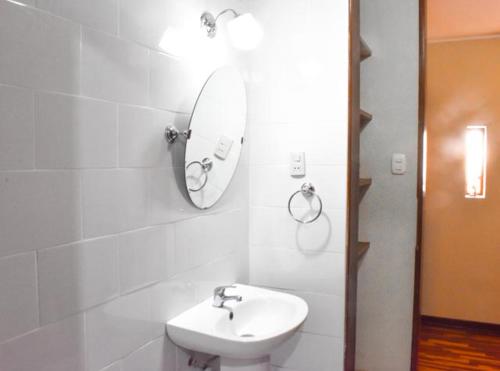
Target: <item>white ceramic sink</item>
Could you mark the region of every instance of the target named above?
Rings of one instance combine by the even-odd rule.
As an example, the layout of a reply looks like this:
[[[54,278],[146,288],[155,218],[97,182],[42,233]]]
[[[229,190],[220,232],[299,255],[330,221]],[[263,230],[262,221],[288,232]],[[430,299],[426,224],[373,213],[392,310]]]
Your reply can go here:
[[[196,351],[233,359],[249,360],[267,356],[276,347],[292,336],[304,321],[308,313],[308,307],[304,299],[288,294],[240,284],[236,284],[234,288],[227,289],[226,295],[242,295],[242,302],[230,301],[226,302],[224,308],[217,308],[212,305],[213,301],[212,297],[172,319],[167,324],[167,332],[172,341],[182,347]],[[229,319],[232,310],[233,318]]]

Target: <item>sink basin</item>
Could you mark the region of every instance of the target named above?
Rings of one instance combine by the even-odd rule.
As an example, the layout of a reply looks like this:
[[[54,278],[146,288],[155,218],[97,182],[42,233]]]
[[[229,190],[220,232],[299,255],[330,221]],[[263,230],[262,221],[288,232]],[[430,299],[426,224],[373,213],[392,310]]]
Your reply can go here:
[[[177,316],[167,323],[167,332],[172,341],[182,347],[195,351],[217,355],[234,360],[245,360],[256,359],[267,356],[276,347],[292,336],[304,321],[308,313],[308,306],[304,300],[293,295],[245,285],[235,284],[236,288],[227,289],[227,295],[242,295],[242,302],[226,301],[224,308],[217,308],[212,306],[213,298],[208,299]]]

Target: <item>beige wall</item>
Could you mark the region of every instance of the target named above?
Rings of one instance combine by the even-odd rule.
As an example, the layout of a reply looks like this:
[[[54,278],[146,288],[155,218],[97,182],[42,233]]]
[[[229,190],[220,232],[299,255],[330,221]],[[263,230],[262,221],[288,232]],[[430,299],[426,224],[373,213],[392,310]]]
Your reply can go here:
[[[427,102],[426,121],[428,136],[428,161],[427,184],[424,207],[424,236],[422,287],[422,314],[427,315],[500,324],[500,121],[500,38],[467,41],[436,43],[429,45],[427,67]],[[488,126],[488,157],[486,199],[465,199],[464,194],[464,131],[467,125],[483,124]]]

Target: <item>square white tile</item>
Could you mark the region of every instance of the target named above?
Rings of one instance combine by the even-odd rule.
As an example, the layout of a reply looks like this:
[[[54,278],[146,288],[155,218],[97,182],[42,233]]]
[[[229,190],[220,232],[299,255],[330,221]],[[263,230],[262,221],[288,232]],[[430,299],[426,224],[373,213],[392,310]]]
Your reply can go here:
[[[292,290],[312,292],[343,296],[345,289],[345,254],[324,252],[320,253],[287,249],[279,249],[262,246],[250,246],[250,283],[252,284]]]
[[[4,256],[67,243],[79,240],[81,236],[81,208],[80,175],[73,171],[38,171],[36,172],[0,172],[0,230],[0,256]]]
[[[183,277],[177,277],[164,282],[160,283],[152,287],[151,291],[152,299],[152,304],[153,320],[160,334],[161,330],[165,331],[165,325],[167,321],[173,318],[182,312],[197,304],[196,292],[194,284],[188,280],[183,279]]]
[[[78,315],[64,320],[38,329],[23,336],[14,339],[6,343],[0,344],[0,363],[2,367],[2,371],[79,371],[86,371],[85,364],[85,345],[84,322],[83,315]]]
[[[148,228],[123,234],[119,236],[120,283],[120,289],[122,293],[128,292],[147,285],[161,280],[172,275],[174,271],[169,271],[169,269],[173,270],[173,254],[174,248],[173,243],[174,239],[172,234],[173,226],[166,227],[162,226],[158,227]]]
[[[85,237],[94,237],[141,228],[149,224],[149,181],[148,172],[144,170],[89,170],[83,172],[83,224]]]
[[[154,329],[153,323],[151,319],[151,299],[149,290],[144,290],[125,296],[123,296],[109,303],[91,310],[86,315],[86,331],[88,342],[88,371],[97,371],[114,361],[119,360],[153,339]]]
[[[345,307],[345,298],[341,296],[320,294],[318,293],[297,291],[287,290],[283,290],[293,295],[299,296],[307,302],[309,308],[309,312],[305,322],[302,327],[301,331],[309,333],[336,337],[342,339],[344,335],[344,323],[345,319],[344,315]]]
[[[38,93],[37,98],[36,131],[36,167],[43,169],[68,168],[110,168],[117,166],[117,148],[118,144],[117,109],[115,104],[95,100],[48,93]]]
[[[157,108],[163,109],[167,109],[174,112],[191,113],[193,109],[200,91],[206,80],[213,71],[205,68],[201,65],[186,63],[187,61],[163,54],[155,52],[151,52],[151,83],[150,87],[151,105]]]
[[[10,51],[0,54],[0,83],[4,83],[47,90],[74,93],[79,93],[80,69],[80,27],[75,23],[59,18],[12,1],[0,1],[0,49]]]
[[[116,34],[118,27],[118,0],[94,0],[76,1],[54,0],[36,0],[36,6],[60,16],[70,19],[94,29]]]
[[[298,371],[343,371],[343,350],[344,346],[343,341],[337,338],[302,333],[298,332],[292,338],[276,349],[271,355],[271,362],[273,365],[292,369]]]
[[[32,92],[26,89],[22,89],[13,87],[0,85],[0,170],[11,170],[28,169],[34,167],[34,96]]]
[[[36,270],[36,258],[35,253],[29,253],[27,254],[17,255],[0,259],[0,296],[2,299],[0,302],[0,343],[10,338],[17,336],[34,329],[38,326],[38,300]]]
[[[162,337],[147,344],[130,355],[123,360],[123,371],[142,371],[146,370],[151,371],[166,371],[175,370],[176,366],[176,346],[165,336]]]
[[[118,271],[118,250],[116,238],[110,237],[42,250],[38,252],[38,266],[40,306],[40,316],[42,324],[57,321],[67,316],[89,308],[117,296],[119,292]]]
[[[187,252],[188,258],[188,266],[191,267],[202,265],[236,251],[244,248],[247,232],[248,221],[246,215],[246,211],[236,210],[235,211],[225,212],[203,216],[179,222],[175,224],[176,245],[177,257],[182,252]]]
[[[133,43],[99,32],[84,28],[82,32],[82,70],[81,74],[82,84],[81,94],[91,97],[99,98],[116,102],[140,105],[147,105],[149,101],[148,95],[149,77],[149,53],[148,49]]]
[[[120,361],[118,361],[114,363],[108,366],[107,366],[100,371],[122,371],[122,362]]]
[[[120,0],[120,36],[127,39],[135,41],[153,48],[157,50],[163,34],[169,26],[172,26],[175,8],[182,7],[182,4],[170,1],[154,0],[144,0],[140,2],[132,0]]]

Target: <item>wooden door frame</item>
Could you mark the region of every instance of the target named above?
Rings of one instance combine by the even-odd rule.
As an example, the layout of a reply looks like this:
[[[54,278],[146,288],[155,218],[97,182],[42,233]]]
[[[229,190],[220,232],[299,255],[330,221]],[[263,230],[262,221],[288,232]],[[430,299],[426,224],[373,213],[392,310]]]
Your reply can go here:
[[[359,189],[359,170],[360,160],[359,156],[360,128],[360,55],[361,48],[360,41],[360,0],[349,0],[349,91],[348,114],[348,178],[347,233],[345,302],[344,355],[344,371],[355,371],[356,335],[357,280],[358,262],[357,250],[358,240],[359,202],[360,198]]]
[[[424,166],[423,162],[424,158],[425,104],[426,76],[426,39],[427,35],[426,20],[426,0],[419,0],[419,66],[418,119],[418,159],[417,182],[417,227],[415,257],[414,286],[413,320],[412,337],[411,364],[411,371],[417,371],[418,361],[418,351],[420,327],[421,318],[420,305],[421,274],[422,254],[423,208],[423,176]]]

